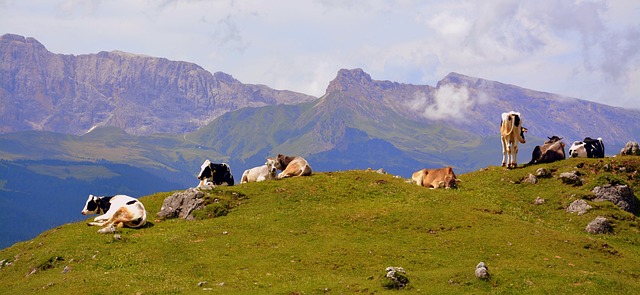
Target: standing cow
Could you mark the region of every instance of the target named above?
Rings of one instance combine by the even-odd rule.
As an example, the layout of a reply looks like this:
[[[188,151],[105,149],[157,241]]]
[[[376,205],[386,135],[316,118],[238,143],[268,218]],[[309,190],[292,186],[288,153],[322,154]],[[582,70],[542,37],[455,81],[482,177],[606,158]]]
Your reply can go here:
[[[605,154],[605,148],[601,137],[594,140],[589,137],[585,137],[582,141],[575,141],[572,145],[569,150],[570,157],[595,158],[604,158]]]
[[[547,139],[542,146],[536,146],[532,153],[532,158],[529,164],[550,163],[555,161],[562,160],[566,158],[565,150],[564,149],[565,145],[561,138],[555,135]]]
[[[522,126],[522,121],[520,113],[512,111],[506,113],[502,113],[501,118],[501,124],[500,131],[501,135],[503,159],[502,160],[502,166],[506,166],[509,168],[517,168],[517,162],[516,158],[518,150],[518,142],[525,144],[526,142],[524,135],[528,130]]]
[[[200,181],[198,187],[204,186],[207,182],[211,182],[216,185],[220,185],[224,183],[230,186],[234,186],[234,179],[230,169],[229,165],[225,163],[218,164],[216,163],[212,163],[207,158],[201,166],[201,170],[197,177]]]

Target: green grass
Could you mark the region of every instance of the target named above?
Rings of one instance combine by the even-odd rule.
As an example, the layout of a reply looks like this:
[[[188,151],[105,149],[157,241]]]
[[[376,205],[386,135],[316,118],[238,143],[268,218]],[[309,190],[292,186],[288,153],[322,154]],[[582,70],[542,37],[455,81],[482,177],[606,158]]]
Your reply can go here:
[[[0,260],[6,259],[12,265],[0,267],[0,294],[46,293],[51,294],[191,294],[205,290],[212,294],[305,294],[386,293],[381,279],[387,266],[402,266],[410,281],[407,292],[439,294],[481,293],[624,294],[637,293],[640,283],[640,236],[637,216],[620,210],[611,204],[590,202],[590,184],[608,179],[622,180],[636,189],[639,158],[571,160],[510,170],[494,167],[458,176],[462,181],[458,190],[432,190],[408,184],[392,176],[363,171],[317,173],[312,176],[219,188],[207,192],[207,199],[221,199],[197,220],[158,220],[156,214],[170,191],[141,198],[149,213],[149,225],[141,229],[122,229],[122,240],[96,233],[97,228],[80,223],[68,224],[50,230],[33,239],[0,251]],[[614,235],[589,235],[583,228],[597,216],[605,216],[614,222]],[[577,198],[585,198],[595,208],[581,216],[565,212],[564,207]],[[587,184],[577,187],[563,184],[557,177],[560,172],[579,170]],[[540,180],[538,184],[521,183],[521,179],[541,166],[553,171],[553,177]],[[480,260],[486,263],[492,276],[487,282],[476,279],[473,270]],[[531,203],[538,196],[546,201],[538,206]]]

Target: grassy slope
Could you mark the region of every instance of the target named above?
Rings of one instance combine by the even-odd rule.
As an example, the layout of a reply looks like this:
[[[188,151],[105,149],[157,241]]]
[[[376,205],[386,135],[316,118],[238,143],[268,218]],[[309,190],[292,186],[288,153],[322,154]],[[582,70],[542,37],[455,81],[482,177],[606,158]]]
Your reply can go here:
[[[8,259],[13,265],[0,268],[0,294],[46,293],[51,294],[102,294],[111,293],[142,294],[191,293],[210,288],[211,293],[242,293],[259,294],[383,292],[379,279],[387,266],[404,266],[410,281],[410,290],[431,293],[561,293],[600,294],[615,291],[620,294],[637,292],[640,285],[640,242],[637,217],[620,210],[608,203],[589,203],[595,208],[581,216],[565,212],[564,208],[574,199],[589,196],[590,187],[606,178],[622,180],[636,186],[638,180],[635,175],[602,171],[605,163],[614,162],[613,167],[626,166],[628,172],[639,169],[639,159],[633,157],[621,164],[620,159],[592,160],[571,159],[557,163],[510,170],[494,167],[458,176],[463,180],[459,190],[431,190],[407,184],[403,180],[372,172],[358,171],[319,173],[306,177],[220,188],[210,193],[215,196],[230,191],[247,196],[227,216],[199,221],[155,220],[163,200],[171,193],[160,193],[142,198],[150,215],[151,225],[139,230],[122,229],[123,240],[114,240],[111,235],[100,235],[82,223],[69,224],[47,231],[33,240],[17,244],[0,252],[0,260]],[[613,219],[615,235],[591,235],[584,232],[585,225],[598,215]],[[563,185],[556,175],[571,170],[580,170],[589,183],[582,187]],[[520,179],[541,166],[555,171],[553,178],[543,179],[536,185],[520,183]],[[481,261],[486,262],[493,277],[488,281],[478,281],[473,274],[474,266]],[[542,205],[531,204],[537,196],[546,199]],[[62,273],[65,266],[70,267],[70,272]]]

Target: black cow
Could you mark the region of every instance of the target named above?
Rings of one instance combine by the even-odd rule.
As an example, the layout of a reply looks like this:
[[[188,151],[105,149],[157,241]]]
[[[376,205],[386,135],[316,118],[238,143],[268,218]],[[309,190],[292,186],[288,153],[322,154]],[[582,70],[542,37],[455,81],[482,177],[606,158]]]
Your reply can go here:
[[[604,158],[605,154],[605,148],[601,138],[595,139],[596,140],[587,137],[582,141],[575,141],[569,150],[570,157],[596,158]]]
[[[547,139],[542,146],[536,146],[532,153],[532,158],[529,164],[546,163],[550,163],[555,161],[562,160],[566,158],[565,150],[564,149],[565,145],[561,138],[555,135]]]
[[[230,186],[234,186],[234,179],[230,169],[229,165],[225,163],[218,164],[212,163],[207,158],[201,166],[201,170],[197,177],[200,181],[198,187],[204,186],[207,182],[211,182],[216,185],[220,185],[224,183]]]

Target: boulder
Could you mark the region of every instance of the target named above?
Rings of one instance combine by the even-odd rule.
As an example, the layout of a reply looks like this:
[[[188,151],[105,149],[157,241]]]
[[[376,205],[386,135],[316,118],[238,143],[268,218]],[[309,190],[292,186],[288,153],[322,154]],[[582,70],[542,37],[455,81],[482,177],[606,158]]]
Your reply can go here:
[[[636,213],[638,209],[638,200],[629,186],[625,185],[606,185],[595,187],[592,191],[595,196],[594,201],[610,201],[618,207],[623,210],[632,213]]]
[[[640,155],[640,147],[638,143],[639,142],[634,142],[630,141],[625,144],[625,146],[621,149],[620,154],[621,155]]]
[[[187,220],[191,220],[195,219],[191,212],[204,207],[204,193],[200,190],[196,188],[190,188],[182,192],[177,192],[165,199],[161,208],[161,211],[157,213],[159,217],[167,219],[176,218],[182,218]]]
[[[571,171],[573,172],[569,172],[561,173],[559,177],[562,181],[562,182],[566,184],[570,184],[575,186],[579,186],[582,185],[582,181],[577,171]]]
[[[409,283],[409,279],[407,278],[405,270],[401,267],[390,267],[385,268],[386,275],[382,279],[382,285],[387,289],[403,289]]]
[[[573,213],[578,213],[578,215],[581,215],[585,213],[590,209],[592,208],[585,200],[579,199],[574,201],[566,208],[567,213],[568,212]]]
[[[607,218],[600,216],[598,216],[586,226],[585,231],[592,234],[604,234],[609,233],[613,231],[613,228],[610,222]]]
[[[538,178],[532,174],[531,173],[523,179],[522,182],[533,184],[537,184],[538,182]]]

